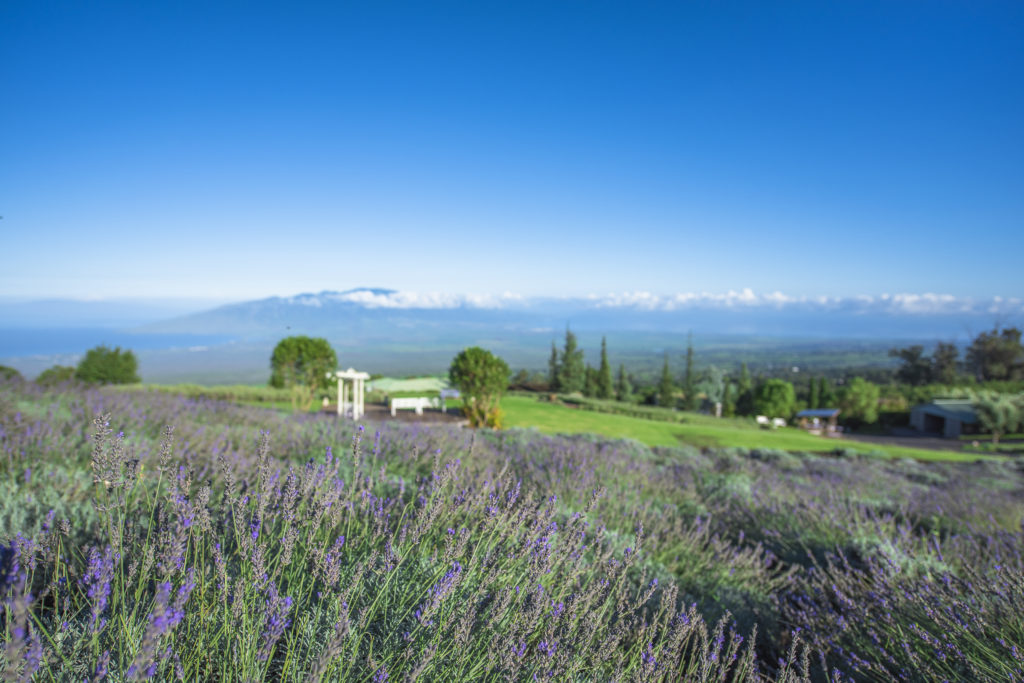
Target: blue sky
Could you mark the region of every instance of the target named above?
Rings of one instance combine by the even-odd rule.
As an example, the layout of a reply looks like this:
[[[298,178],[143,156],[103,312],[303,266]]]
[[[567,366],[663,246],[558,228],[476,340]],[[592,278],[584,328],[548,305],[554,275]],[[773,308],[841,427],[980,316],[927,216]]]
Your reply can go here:
[[[362,286],[468,293],[569,294],[779,291],[794,296],[935,292],[967,297],[1024,295],[1024,2],[386,3],[56,3],[40,1],[0,4],[0,253],[0,297],[145,297],[237,299]]]

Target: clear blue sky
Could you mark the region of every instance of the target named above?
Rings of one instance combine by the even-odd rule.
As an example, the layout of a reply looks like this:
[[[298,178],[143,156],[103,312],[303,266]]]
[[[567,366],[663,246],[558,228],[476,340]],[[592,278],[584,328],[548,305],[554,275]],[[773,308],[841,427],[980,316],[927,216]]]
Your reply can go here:
[[[309,3],[125,2],[10,1],[0,4],[0,296],[242,298],[364,286],[467,293],[582,294],[641,290],[662,293],[750,288],[796,295],[928,292],[973,296],[1024,295],[1024,2],[543,2]]]

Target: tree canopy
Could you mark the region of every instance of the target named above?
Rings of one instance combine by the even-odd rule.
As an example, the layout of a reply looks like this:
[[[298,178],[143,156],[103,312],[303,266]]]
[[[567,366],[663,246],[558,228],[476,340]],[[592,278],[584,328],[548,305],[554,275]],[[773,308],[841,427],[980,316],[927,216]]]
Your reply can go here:
[[[301,401],[303,408],[307,410],[315,399],[318,391],[325,391],[329,386],[330,382],[327,375],[337,369],[337,358],[335,352],[326,339],[303,336],[292,336],[281,340],[272,352],[270,387],[293,389],[293,404]]]
[[[1024,422],[1024,396],[1012,396],[1004,394],[982,395],[972,403],[983,429],[992,434],[993,443],[998,443],[1001,436],[1008,434],[1020,428]]]
[[[794,411],[796,403],[795,389],[791,383],[780,379],[769,379],[757,387],[754,396],[754,408],[758,414],[770,417],[780,417],[789,418]]]
[[[855,377],[848,382],[842,391],[839,404],[844,418],[867,424],[872,424],[878,420],[878,413],[880,390],[878,386],[860,377]]]
[[[500,400],[508,386],[509,368],[506,362],[489,351],[479,347],[470,347],[460,352],[453,360],[449,369],[449,379],[461,392],[464,414],[473,426],[501,427]]]
[[[74,378],[82,382],[90,384],[123,384],[139,382],[137,358],[131,350],[123,350],[119,347],[112,348],[102,345],[90,349],[78,364],[75,370]]]
[[[1022,331],[1014,327],[999,329],[998,327],[977,336],[967,350],[967,364],[980,380],[1016,380],[1024,378],[1024,346],[1021,342]]]
[[[34,379],[35,383],[41,386],[52,386],[73,380],[75,375],[75,367],[56,365],[45,370]]]

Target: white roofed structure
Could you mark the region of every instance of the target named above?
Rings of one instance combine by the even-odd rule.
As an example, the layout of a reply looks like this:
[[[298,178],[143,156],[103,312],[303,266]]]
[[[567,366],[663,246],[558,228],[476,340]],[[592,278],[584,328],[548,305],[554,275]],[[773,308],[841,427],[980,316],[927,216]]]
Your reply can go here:
[[[365,382],[370,379],[370,375],[365,372],[357,371],[351,367],[346,370],[340,370],[333,373],[328,373],[328,377],[336,378],[338,382],[338,407],[337,411],[339,416],[348,416],[350,413],[353,420],[358,420],[365,412]],[[347,393],[351,389],[351,401]]]

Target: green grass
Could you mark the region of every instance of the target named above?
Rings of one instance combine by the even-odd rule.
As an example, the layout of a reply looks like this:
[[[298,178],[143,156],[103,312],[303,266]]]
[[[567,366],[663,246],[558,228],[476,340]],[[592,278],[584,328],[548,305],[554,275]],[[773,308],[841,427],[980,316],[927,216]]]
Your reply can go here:
[[[970,461],[983,457],[976,454],[908,448],[873,444],[869,447],[853,441],[829,439],[808,434],[796,428],[764,430],[745,420],[712,417],[688,413],[686,423],[673,423],[576,409],[521,396],[506,396],[502,402],[505,427],[535,428],[544,433],[555,434],[590,433],[617,438],[630,438],[650,446],[671,446],[687,444],[699,447],[724,447],[765,448],[793,451],[818,452],[841,448],[864,453],[879,452],[891,457],[902,457],[924,460]]]

